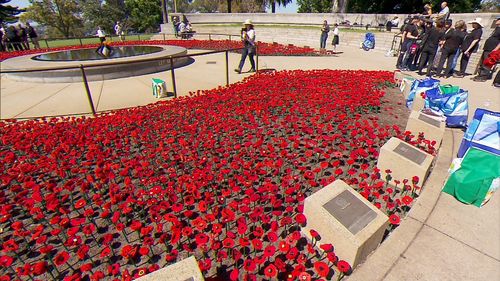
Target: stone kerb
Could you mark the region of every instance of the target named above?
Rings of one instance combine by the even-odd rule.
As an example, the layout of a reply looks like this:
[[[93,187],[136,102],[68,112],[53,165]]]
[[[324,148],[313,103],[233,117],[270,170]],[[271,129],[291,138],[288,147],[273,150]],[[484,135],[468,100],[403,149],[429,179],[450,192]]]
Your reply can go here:
[[[445,123],[441,120],[432,117],[421,112],[416,111],[412,111],[409,117],[405,131],[409,131],[416,135],[423,133],[425,138],[427,139],[436,141],[438,148],[442,140],[445,130]]]
[[[153,272],[135,280],[142,281],[203,281],[204,279],[197,262],[195,258],[192,256],[190,257],[171,265]]]
[[[417,176],[421,185],[425,182],[425,180],[429,173],[431,164],[432,164],[434,157],[431,155],[397,138],[393,137],[390,140],[382,146],[377,163],[377,167],[380,171],[383,180],[387,175],[386,170],[390,170],[392,179],[391,181],[398,179],[401,183],[404,179],[408,179],[411,183],[413,176]],[[400,188],[402,185],[398,185]]]
[[[310,232],[311,229],[318,231],[321,236],[320,244],[331,243],[334,247],[335,253],[345,260],[349,262],[353,268],[365,259],[381,242],[386,228],[389,222],[387,216],[343,181],[337,180],[306,198],[304,204],[304,214],[307,218],[307,226],[301,229],[308,239],[312,239]]]

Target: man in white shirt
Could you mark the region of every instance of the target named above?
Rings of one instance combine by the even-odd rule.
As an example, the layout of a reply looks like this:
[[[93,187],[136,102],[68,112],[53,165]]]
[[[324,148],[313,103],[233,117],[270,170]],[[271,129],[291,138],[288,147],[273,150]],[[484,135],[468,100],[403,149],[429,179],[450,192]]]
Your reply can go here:
[[[437,16],[437,20],[447,20],[449,18],[450,12],[449,8],[447,4],[447,2],[442,2],[441,5],[441,10]]]
[[[256,48],[255,44],[256,34],[251,20],[247,19],[244,24],[245,26],[241,32],[241,38],[244,43],[244,48],[242,51],[242,56],[240,61],[239,66],[234,72],[240,73],[244,65],[247,55],[249,57],[251,68],[248,72],[255,72],[256,70],[254,56],[256,53]]]
[[[105,42],[106,38],[105,39],[106,35],[105,32],[102,30],[100,26],[99,25],[97,32],[97,36],[99,37],[101,45]]]

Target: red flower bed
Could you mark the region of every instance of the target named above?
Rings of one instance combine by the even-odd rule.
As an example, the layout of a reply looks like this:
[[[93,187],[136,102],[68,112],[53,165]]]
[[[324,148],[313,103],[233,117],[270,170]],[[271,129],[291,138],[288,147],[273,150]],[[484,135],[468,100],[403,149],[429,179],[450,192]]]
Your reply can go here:
[[[302,212],[304,198],[336,179],[343,179],[391,217],[391,231],[398,223],[418,193],[417,183],[405,182],[402,189],[391,189],[374,168],[380,147],[391,136],[405,137],[398,127],[378,122],[385,92],[378,88],[390,81],[392,74],[385,71],[286,71],[257,74],[228,87],[194,93],[190,96],[102,115],[95,118],[70,118],[0,123],[0,223],[2,243],[0,247],[0,280],[24,279],[105,280],[131,280],[194,254],[206,278],[216,276],[233,280],[248,280],[276,278],[280,280],[317,279],[351,273],[350,265],[335,254],[335,245],[323,244],[317,232],[311,233],[314,241],[307,241],[300,232],[300,226],[308,223]]]
[[[109,45],[115,46],[132,45],[173,45],[183,47],[190,49],[221,50],[243,48],[242,42],[229,40],[150,40],[144,41],[140,41],[113,42]],[[311,48],[293,46],[293,45],[286,46],[281,44],[271,44],[263,42],[258,42],[258,54],[266,56],[305,56],[303,55],[316,56],[320,54],[318,52]],[[10,58],[18,56],[41,53],[51,51],[56,51],[85,48],[97,48],[99,44],[88,44],[81,46],[69,46],[45,49],[9,52],[0,52],[0,61]]]

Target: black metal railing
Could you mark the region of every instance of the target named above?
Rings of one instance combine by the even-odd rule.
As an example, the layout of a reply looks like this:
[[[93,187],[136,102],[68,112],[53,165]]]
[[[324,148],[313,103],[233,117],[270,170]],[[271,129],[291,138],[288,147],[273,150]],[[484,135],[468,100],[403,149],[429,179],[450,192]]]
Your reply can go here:
[[[229,52],[234,52],[243,50],[245,48],[235,48],[231,49],[217,50],[199,53],[173,56],[172,55],[146,59],[136,60],[132,62],[126,61],[109,62],[109,63],[92,64],[82,65],[84,64],[70,66],[60,67],[39,68],[35,69],[14,69],[0,70],[0,74],[9,74],[22,73],[37,72],[54,71],[74,69],[80,69],[83,84],[89,104],[90,109],[92,114],[95,115],[99,112],[105,112],[110,110],[102,111],[97,111],[93,102],[90,88],[87,80],[86,69],[98,67],[121,65],[140,62],[153,62],[168,59],[170,63],[171,80],[174,98],[177,98],[177,90],[174,61],[175,59],[188,58],[221,53],[225,53],[225,70],[226,86],[230,85],[229,66]],[[4,118],[7,119],[27,119],[43,117],[43,116],[38,116],[36,117],[10,118]],[[256,70],[258,70],[258,62],[259,58],[257,49],[256,56]],[[75,114],[67,114],[65,115],[56,115],[59,116],[69,116]],[[44,116],[46,117],[55,117],[53,116]],[[83,114],[90,114],[88,113],[80,113]]]

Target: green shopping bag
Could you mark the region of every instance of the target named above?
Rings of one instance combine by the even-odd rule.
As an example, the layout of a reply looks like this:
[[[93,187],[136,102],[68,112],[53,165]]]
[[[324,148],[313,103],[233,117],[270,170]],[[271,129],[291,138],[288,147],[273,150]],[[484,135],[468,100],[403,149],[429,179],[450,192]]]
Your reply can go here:
[[[453,196],[462,203],[474,205],[480,207],[485,204],[499,187],[500,181],[500,156],[486,151],[471,147],[467,152],[464,157],[459,168],[452,172],[443,189],[443,191]]]
[[[459,92],[460,88],[459,86],[455,86],[448,84],[447,85],[443,85],[439,86],[440,90],[443,95],[451,95],[455,94]]]
[[[166,83],[166,82],[160,79],[154,78],[152,78],[152,86],[153,96],[157,98],[167,97],[165,96],[167,96]]]

